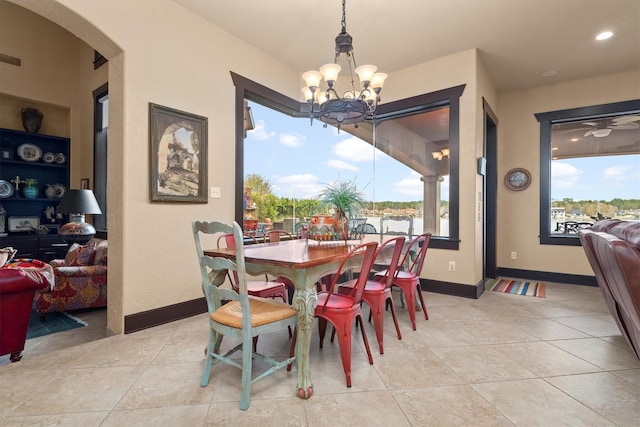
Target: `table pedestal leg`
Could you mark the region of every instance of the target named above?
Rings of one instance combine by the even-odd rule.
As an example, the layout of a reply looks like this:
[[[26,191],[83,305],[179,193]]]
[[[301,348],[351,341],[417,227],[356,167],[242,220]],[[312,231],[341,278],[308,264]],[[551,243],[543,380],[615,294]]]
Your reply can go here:
[[[311,381],[309,370],[310,347],[315,308],[317,304],[317,296],[313,288],[304,290],[296,289],[293,299],[292,304],[298,311],[297,342],[296,341],[297,369],[297,396],[303,399],[307,399],[311,397],[313,393],[313,385]]]

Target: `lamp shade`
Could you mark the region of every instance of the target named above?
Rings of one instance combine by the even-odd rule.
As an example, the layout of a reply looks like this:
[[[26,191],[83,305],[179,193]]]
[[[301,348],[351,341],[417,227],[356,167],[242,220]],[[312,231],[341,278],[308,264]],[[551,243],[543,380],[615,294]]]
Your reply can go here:
[[[57,212],[69,214],[102,214],[101,210],[93,193],[91,190],[75,189],[71,189],[66,192],[58,205]]]

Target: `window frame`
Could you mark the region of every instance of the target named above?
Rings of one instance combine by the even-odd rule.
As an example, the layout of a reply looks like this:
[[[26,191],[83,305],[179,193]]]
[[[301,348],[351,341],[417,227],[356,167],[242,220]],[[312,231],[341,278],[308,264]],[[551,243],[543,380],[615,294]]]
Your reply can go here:
[[[433,236],[430,242],[430,248],[458,250],[460,241],[459,236],[459,147],[460,99],[466,85],[461,85],[441,90],[379,105],[376,112],[376,121],[390,119],[418,113],[432,109],[438,106],[450,106],[450,152],[449,205],[449,236]],[[236,142],[235,173],[236,178],[235,187],[235,221],[242,225],[243,205],[244,163],[244,103],[245,99],[255,102],[292,117],[308,117],[308,103],[300,102],[237,74],[231,71],[232,80],[236,88],[235,99],[235,138]]]
[[[604,104],[534,114],[540,125],[540,198],[539,215],[540,219],[539,232],[540,244],[549,245],[581,246],[579,236],[556,235],[551,233],[551,164],[552,160],[551,139],[551,125],[560,123],[631,114],[640,112],[640,99],[626,101]]]

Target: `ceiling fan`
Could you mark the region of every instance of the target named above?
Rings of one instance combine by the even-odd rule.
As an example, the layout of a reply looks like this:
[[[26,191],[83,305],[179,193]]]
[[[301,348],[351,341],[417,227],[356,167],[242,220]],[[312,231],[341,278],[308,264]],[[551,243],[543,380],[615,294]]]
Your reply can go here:
[[[582,122],[583,125],[593,126],[595,129],[590,129],[583,135],[586,137],[592,135],[595,137],[606,137],[614,130],[631,130],[640,128],[640,123],[637,122],[640,120],[640,115],[629,115],[627,116],[623,116],[600,120],[597,122]],[[604,121],[608,121],[609,123],[605,125]]]

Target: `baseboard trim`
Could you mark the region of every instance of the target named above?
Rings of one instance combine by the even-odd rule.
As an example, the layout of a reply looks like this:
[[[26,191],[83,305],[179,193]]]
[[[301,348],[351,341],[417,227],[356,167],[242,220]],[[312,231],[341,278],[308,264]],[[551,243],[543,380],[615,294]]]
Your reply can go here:
[[[125,316],[125,334],[131,333],[201,314],[207,311],[206,299],[202,297],[197,299]],[[499,276],[541,281],[589,286],[598,286],[594,276],[575,275],[559,273],[503,268],[497,268]],[[474,285],[470,285],[420,278],[421,290],[437,293],[474,299],[478,299],[484,292],[484,281],[479,282]]]
[[[497,271],[498,275],[504,277],[518,278],[530,280],[572,284],[586,286],[598,286],[595,276],[579,275],[560,273],[527,270],[503,268],[498,267]]]
[[[467,285],[450,282],[439,281],[421,278],[420,282],[422,290],[437,293],[468,298],[477,299],[481,296],[484,291],[483,283],[478,283],[475,285]]]
[[[126,334],[135,332],[164,324],[190,317],[207,312],[207,306],[205,298],[202,298],[171,305],[134,314],[125,316],[124,323],[124,333]]]

